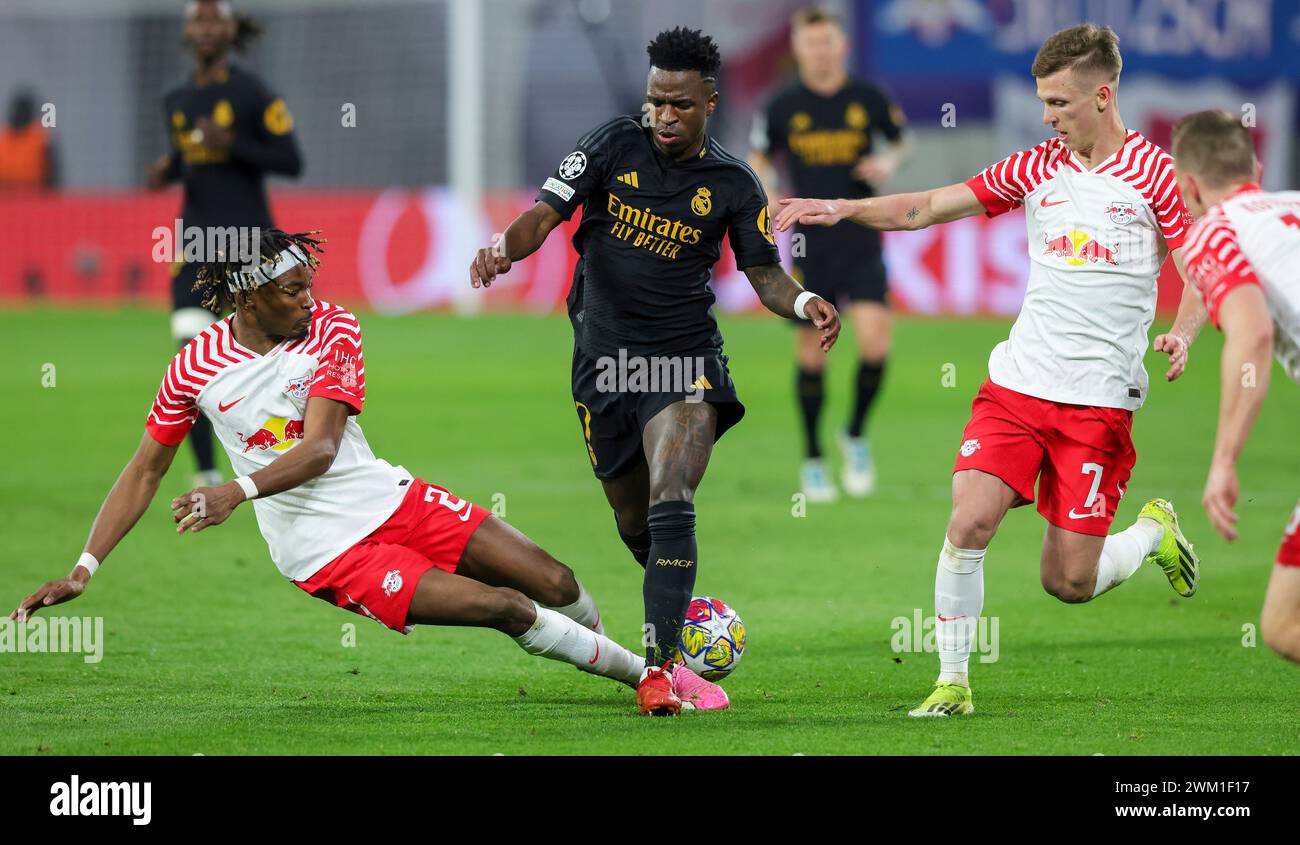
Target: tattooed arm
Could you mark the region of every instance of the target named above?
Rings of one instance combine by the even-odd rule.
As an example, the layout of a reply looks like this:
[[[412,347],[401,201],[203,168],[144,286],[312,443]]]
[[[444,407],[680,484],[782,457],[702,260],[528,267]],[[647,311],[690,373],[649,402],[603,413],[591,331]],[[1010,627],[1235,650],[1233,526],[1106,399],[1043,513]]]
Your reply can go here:
[[[745,267],[743,270],[764,306],[774,313],[787,318],[794,317],[810,319],[814,326],[822,331],[821,346],[824,351],[828,351],[837,339],[840,329],[839,315],[833,305],[821,298],[810,299],[804,306],[805,314],[794,314],[794,303],[799,294],[803,293],[803,288],[788,275],[777,263]]]
[[[785,230],[794,224],[831,226],[845,219],[869,228],[885,231],[918,229],[983,213],[986,209],[969,186],[962,182],[923,192],[898,194],[852,200],[840,199],[835,200],[798,198],[780,200],[781,208],[775,222],[777,230]]]

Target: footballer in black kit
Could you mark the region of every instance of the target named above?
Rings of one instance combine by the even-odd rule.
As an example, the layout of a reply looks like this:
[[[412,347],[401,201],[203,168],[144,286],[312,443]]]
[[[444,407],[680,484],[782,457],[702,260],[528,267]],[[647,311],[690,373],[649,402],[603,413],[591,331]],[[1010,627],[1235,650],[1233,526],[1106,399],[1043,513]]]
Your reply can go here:
[[[185,228],[257,227],[264,231],[274,227],[263,181],[267,172],[297,177],[303,165],[293,130],[293,119],[285,103],[256,76],[230,61],[230,50],[240,49],[261,30],[249,18],[235,14],[228,0],[192,0],[186,4],[184,37],[196,63],[192,76],[165,95],[162,106],[170,149],[149,168],[145,184],[155,191],[179,180],[185,190],[180,218]],[[221,316],[205,308],[194,289],[199,262],[176,262],[171,266],[172,335],[182,347]],[[201,416],[189,436],[204,484],[218,483],[210,424]]]
[[[707,119],[717,105],[716,81],[721,61],[715,42],[698,31],[680,28],[660,33],[648,47],[651,65],[643,114],[618,117],[585,134],[539,191],[536,206],[515,219],[495,245],[479,250],[470,269],[472,286],[485,286],[540,246],[550,232],[582,206],[582,220],[572,242],[580,255],[567,305],[575,337],[572,371],[573,398],[588,457],[614,511],[619,535],[643,568],[648,671],[637,691],[642,713],[669,714],[680,708],[670,689],[671,662],[698,568],[693,498],[717,439],[745,413],[727,368],[710,279],[724,236],[766,308],[780,315],[794,317],[796,300],[820,333],[820,348],[829,351],[839,333],[839,317],[830,302],[806,294],[780,267],[766,195],[753,171],[706,134]]]
[[[750,162],[772,190],[776,174],[773,164],[784,164],[792,195],[813,198],[866,198],[893,173],[906,154],[905,120],[901,111],[876,85],[847,75],[848,41],[836,15],[812,6],[797,12],[792,23],[792,46],[798,68],[798,80],[777,94],[756,118],[750,140]],[[880,232],[860,227],[799,226],[791,275],[808,289],[845,308],[854,328],[859,350],[855,400],[840,440],[844,455],[842,483],[846,493],[859,498],[873,491],[876,475],[864,433],[869,411],[882,381],[891,330]],[[815,340],[807,331],[797,333],[797,396],[804,424],[805,454],[801,486],[811,501],[830,501],[839,494],[821,463],[822,451],[817,429],[824,398],[824,356],[817,354]],[[889,143],[882,151],[879,136]]]

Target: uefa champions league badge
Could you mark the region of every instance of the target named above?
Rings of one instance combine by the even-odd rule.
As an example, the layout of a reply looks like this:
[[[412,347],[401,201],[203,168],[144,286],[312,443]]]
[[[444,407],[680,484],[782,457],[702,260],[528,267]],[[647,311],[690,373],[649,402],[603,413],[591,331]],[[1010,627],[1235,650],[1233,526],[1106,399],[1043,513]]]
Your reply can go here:
[[[1126,225],[1136,218],[1137,214],[1137,210],[1132,203],[1126,202],[1113,201],[1108,206],[1106,211],[1112,221],[1117,224],[1122,225]]]

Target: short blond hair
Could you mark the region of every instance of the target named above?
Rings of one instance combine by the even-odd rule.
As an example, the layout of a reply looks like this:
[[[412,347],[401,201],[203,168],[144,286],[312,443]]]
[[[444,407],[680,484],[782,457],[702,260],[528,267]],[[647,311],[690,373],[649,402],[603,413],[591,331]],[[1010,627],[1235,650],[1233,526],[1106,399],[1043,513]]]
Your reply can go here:
[[[1038,50],[1031,68],[1032,74],[1039,79],[1065,69],[1088,75],[1103,73],[1112,84],[1118,80],[1122,67],[1118,36],[1111,28],[1089,23],[1084,23],[1059,31],[1048,38]]]
[[[829,23],[843,29],[842,21],[837,14],[824,6],[811,5],[798,9],[791,18],[792,29],[797,30],[806,26],[822,23]]]
[[[1255,150],[1251,135],[1238,116],[1223,110],[1206,110],[1186,116],[1175,125],[1172,138],[1172,152],[1178,169],[1195,175],[1210,188],[1220,188],[1235,183],[1255,180],[1257,170]]]

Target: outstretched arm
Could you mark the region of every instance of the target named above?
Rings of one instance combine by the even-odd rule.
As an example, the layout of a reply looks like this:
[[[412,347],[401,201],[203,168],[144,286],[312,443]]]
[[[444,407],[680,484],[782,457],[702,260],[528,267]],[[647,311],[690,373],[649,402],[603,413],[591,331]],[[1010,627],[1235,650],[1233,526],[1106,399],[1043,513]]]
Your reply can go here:
[[[747,267],[743,270],[764,306],[773,313],[789,318],[809,319],[822,332],[820,344],[823,351],[829,351],[836,341],[841,328],[838,313],[832,304],[823,299],[811,295],[803,305],[803,313],[795,313],[795,301],[805,290],[787,274],[777,263]]]
[[[1214,528],[1227,540],[1235,540],[1237,516],[1233,510],[1239,490],[1236,472],[1237,460],[1267,394],[1272,361],[1273,323],[1263,291],[1258,285],[1243,284],[1227,292],[1218,308],[1219,321],[1225,335],[1221,364],[1221,396],[1217,435],[1209,474],[1203,496],[1203,505]]]
[[[979,214],[986,210],[972,189],[963,182],[927,191],[858,199],[840,199],[832,200],[797,198],[780,200],[781,210],[776,217],[776,228],[784,230],[795,224],[831,226],[844,219],[880,231],[914,230]]]
[[[91,528],[84,552],[94,557],[97,562],[103,562],[148,508],[177,451],[177,446],[164,445],[145,432],[136,451],[105,498]],[[67,577],[47,582],[35,592],[22,600],[8,618],[23,622],[34,612],[42,607],[67,601],[81,594],[93,573],[81,563],[75,565]]]
[[[1171,257],[1184,284],[1183,292],[1175,320],[1169,332],[1155,337],[1154,349],[1169,354],[1170,366],[1165,379],[1172,381],[1179,377],[1184,370],[1188,359],[1189,348],[1203,327],[1208,315],[1200,296],[1188,279],[1184,258],[1184,248],[1180,246],[1171,252]]]
[[[489,287],[497,275],[508,272],[514,261],[522,260],[540,248],[549,234],[563,219],[558,211],[546,203],[539,201],[530,209],[517,217],[500,237],[490,246],[479,249],[470,268],[471,287]]]
[[[347,420],[349,405],[321,396],[310,396],[307,401],[302,440],[267,466],[248,476],[256,487],[258,497],[262,498],[294,488],[327,472],[335,459]],[[197,487],[171,501],[177,533],[196,532],[225,521],[238,505],[248,499],[242,487],[234,480],[215,487]]]

